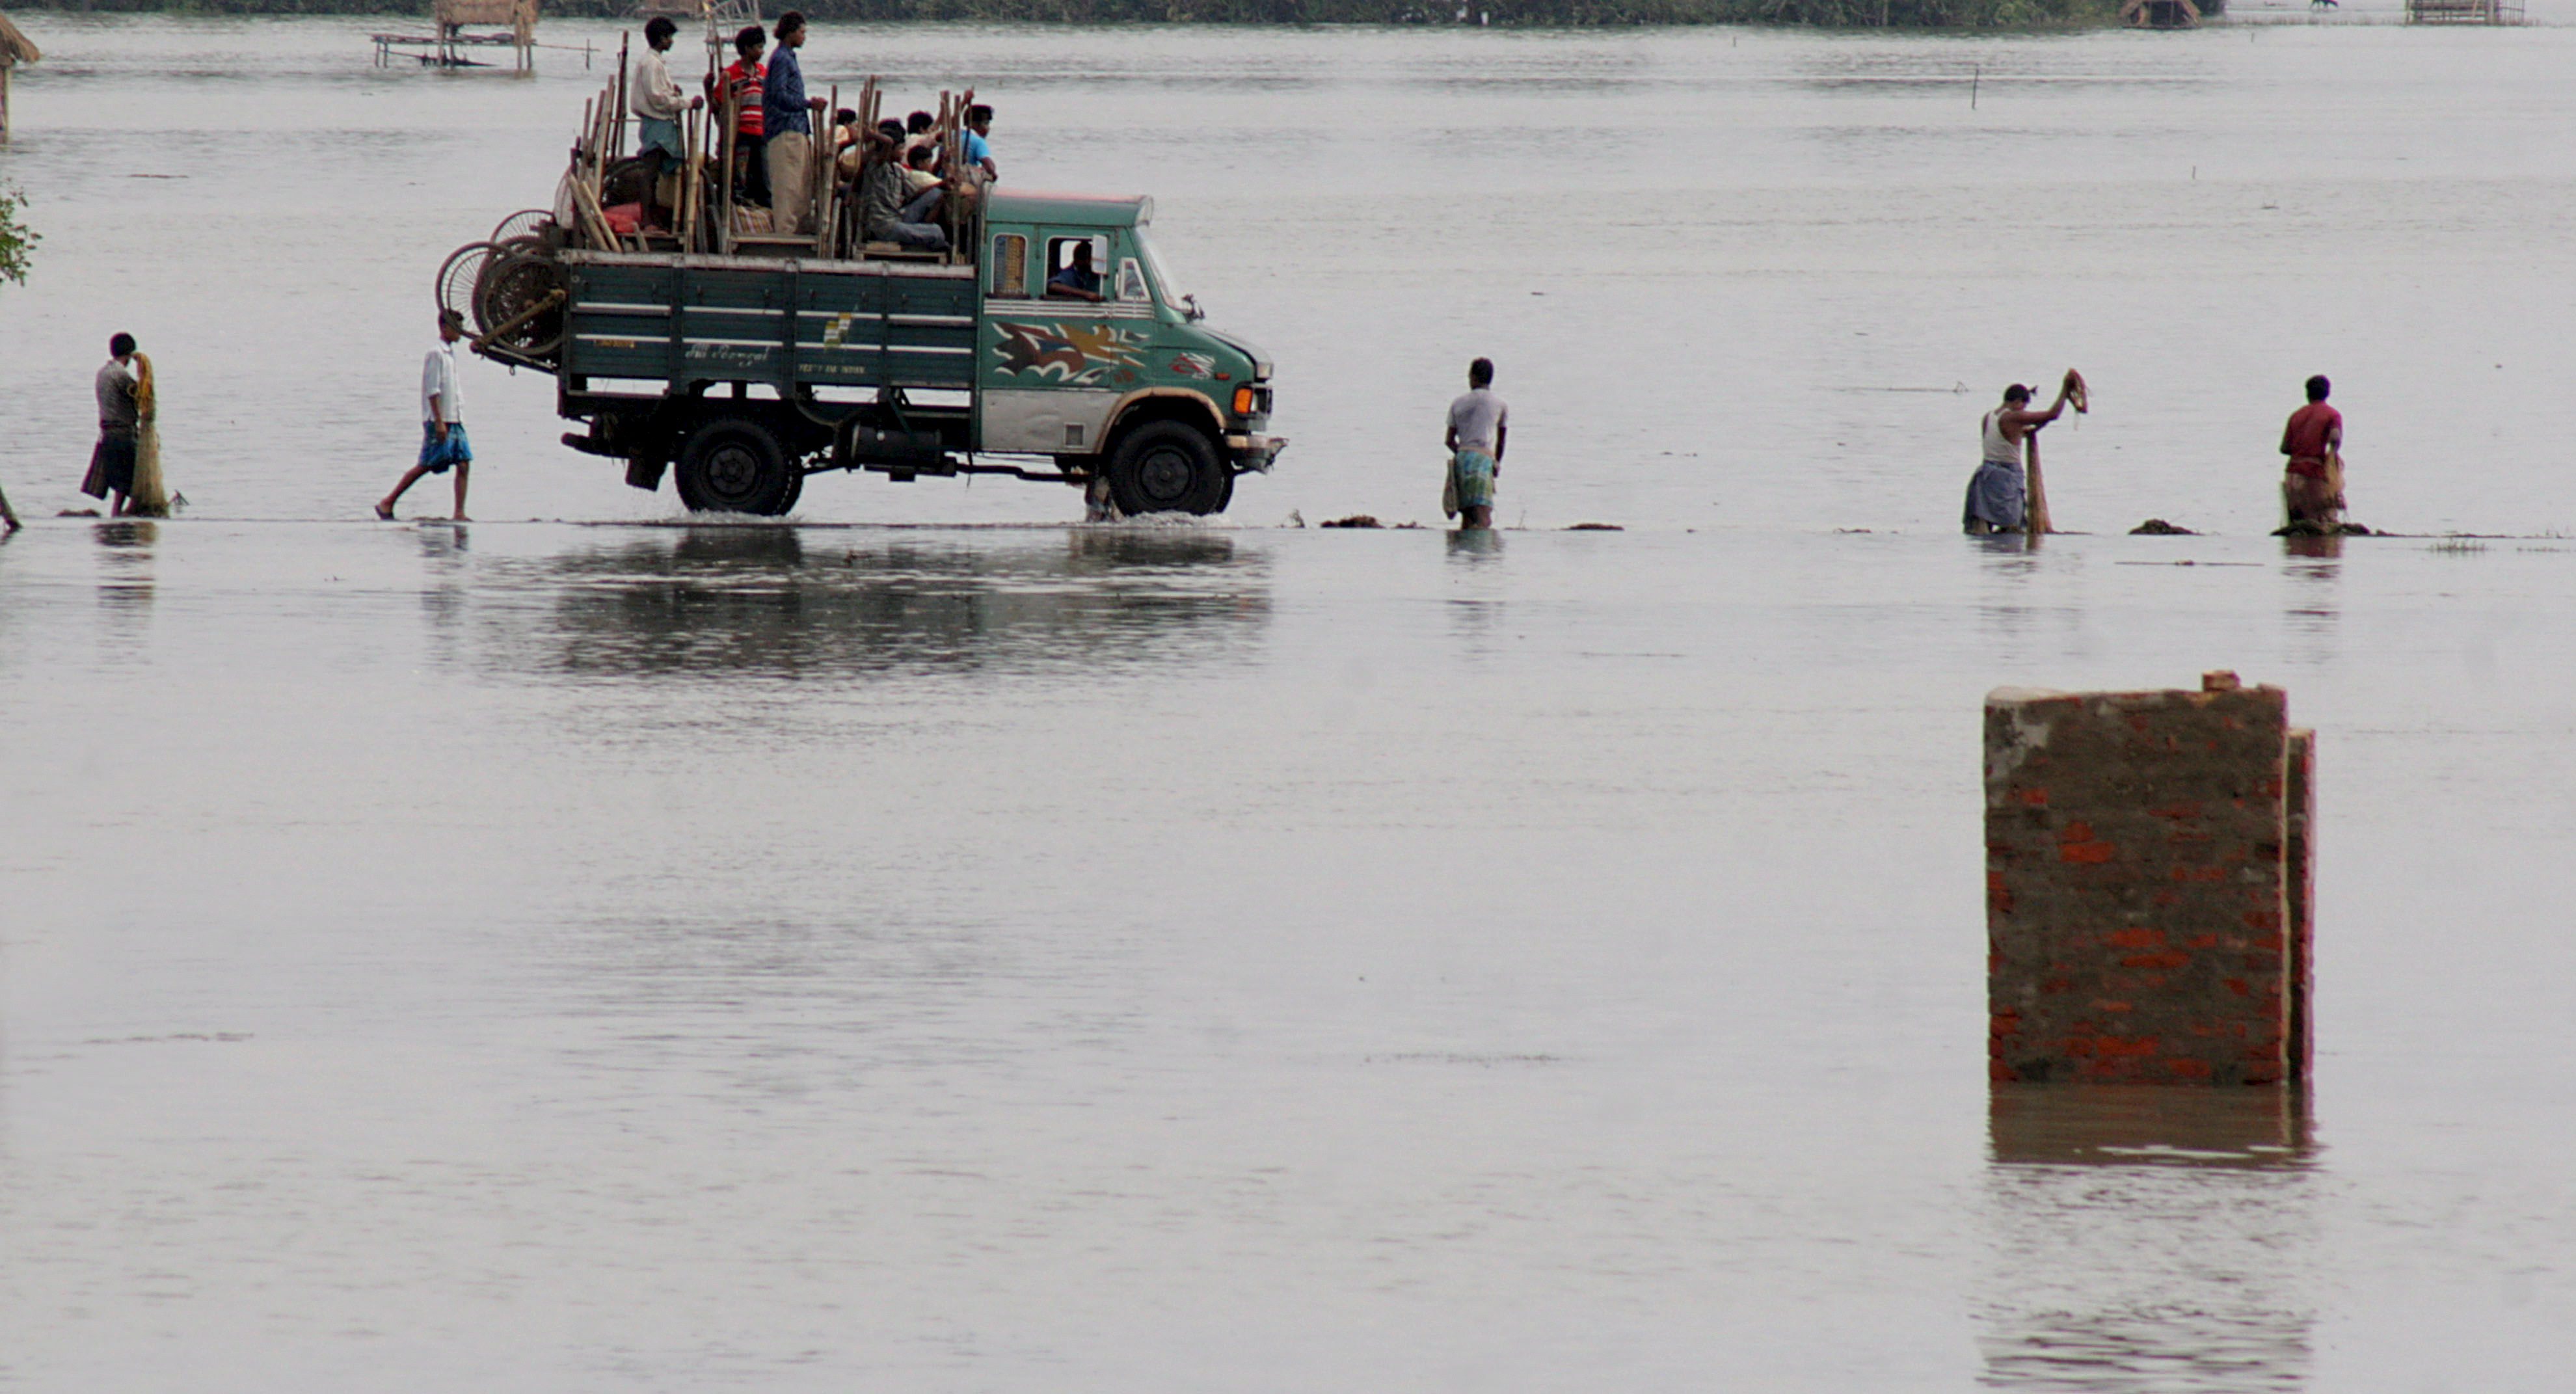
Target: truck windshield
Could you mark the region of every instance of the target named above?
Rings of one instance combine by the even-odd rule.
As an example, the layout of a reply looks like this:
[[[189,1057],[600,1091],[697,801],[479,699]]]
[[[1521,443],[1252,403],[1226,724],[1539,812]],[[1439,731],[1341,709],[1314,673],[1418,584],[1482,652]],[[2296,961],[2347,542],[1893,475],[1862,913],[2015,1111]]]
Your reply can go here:
[[[1134,244],[1141,254],[1162,304],[1175,310],[1184,308],[1184,298],[1181,290],[1171,275],[1144,227],[1140,225],[1134,230]]]

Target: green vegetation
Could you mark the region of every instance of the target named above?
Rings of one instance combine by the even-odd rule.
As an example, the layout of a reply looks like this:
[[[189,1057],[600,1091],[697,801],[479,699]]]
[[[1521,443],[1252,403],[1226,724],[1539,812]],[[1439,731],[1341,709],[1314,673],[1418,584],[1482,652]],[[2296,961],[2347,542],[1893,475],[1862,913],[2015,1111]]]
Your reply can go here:
[[[33,251],[41,237],[20,220],[24,205],[24,194],[14,186],[0,186],[0,281],[23,284],[27,276]]]
[[[2117,0],[1469,0],[1469,10],[1489,15],[1492,24],[1517,27],[1576,27],[1737,23],[1836,28],[1971,30],[2071,28],[2107,24],[2116,18]],[[927,20],[1060,23],[1453,24],[1459,0],[808,0],[797,6],[819,22]],[[350,14],[424,15],[428,6],[403,0],[55,0],[54,8],[73,11],[259,15]],[[546,0],[547,16],[631,17],[633,0]]]

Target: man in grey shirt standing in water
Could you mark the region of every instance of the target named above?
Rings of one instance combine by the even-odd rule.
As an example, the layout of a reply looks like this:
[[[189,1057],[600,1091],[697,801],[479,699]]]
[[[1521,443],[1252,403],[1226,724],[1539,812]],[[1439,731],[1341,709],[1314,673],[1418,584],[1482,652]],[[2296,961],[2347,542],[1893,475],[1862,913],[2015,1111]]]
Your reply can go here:
[[[1495,365],[1481,356],[1471,363],[1468,376],[1470,390],[1454,400],[1449,409],[1445,443],[1451,452],[1450,483],[1454,493],[1454,509],[1462,530],[1490,529],[1496,481],[1507,438],[1508,407],[1491,389]]]

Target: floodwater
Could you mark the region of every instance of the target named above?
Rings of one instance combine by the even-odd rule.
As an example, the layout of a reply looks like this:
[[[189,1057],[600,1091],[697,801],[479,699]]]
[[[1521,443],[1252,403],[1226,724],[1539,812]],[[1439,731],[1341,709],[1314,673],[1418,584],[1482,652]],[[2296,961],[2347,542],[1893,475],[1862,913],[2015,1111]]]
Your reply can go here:
[[[1288,456],[1216,526],[1066,527],[1078,500],[1039,485],[816,480],[799,525],[698,526],[558,446],[546,381],[478,365],[467,387],[481,464],[472,527],[356,522],[408,453],[428,275],[443,252],[540,195],[592,78],[555,50],[535,80],[370,68],[363,22],[26,20],[48,58],[17,80],[18,143],[0,157],[46,236],[33,285],[0,291],[0,481],[34,525],[0,553],[0,1387],[36,1390],[1131,1389],[2508,1390],[2562,1384],[2576,1318],[2575,710],[2567,694],[2576,507],[2554,421],[2576,199],[2576,29],[2436,33],[2284,10],[2192,35],[1967,40],[1748,33],[824,30],[808,53],[817,80],[975,81],[1004,110],[1000,160],[1027,183],[1153,191],[1166,248],[1217,315],[1277,354]],[[1990,1091],[1985,1084],[1978,699],[1992,685],[2185,685],[2215,666],[2281,685],[2321,738],[2317,1084],[2311,1096]],[[1986,397],[2072,361],[2096,383],[2096,414],[2048,438],[2060,537],[2033,551],[1952,533]],[[71,521],[99,340],[126,327],[160,357],[177,521]],[[1287,514],[1433,518],[1439,405],[1472,352],[1496,356],[1518,417],[1497,537],[1280,529]],[[2289,545],[2267,538],[2278,420],[2318,369],[2350,413],[2356,516],[2422,536]],[[2220,536],[2120,536],[2150,513]]]

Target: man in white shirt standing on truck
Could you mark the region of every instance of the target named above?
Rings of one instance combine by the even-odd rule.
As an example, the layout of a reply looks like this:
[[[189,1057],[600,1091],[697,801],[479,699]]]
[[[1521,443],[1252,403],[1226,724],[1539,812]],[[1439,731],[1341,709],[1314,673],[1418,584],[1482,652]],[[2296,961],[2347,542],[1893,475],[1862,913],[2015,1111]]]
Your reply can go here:
[[[442,309],[439,316],[439,343],[425,355],[422,379],[423,438],[417,463],[404,474],[395,488],[375,506],[377,517],[392,521],[396,503],[404,493],[425,475],[455,471],[453,521],[468,522],[465,506],[472,453],[462,419],[455,346],[464,336],[462,314],[452,309]]]

